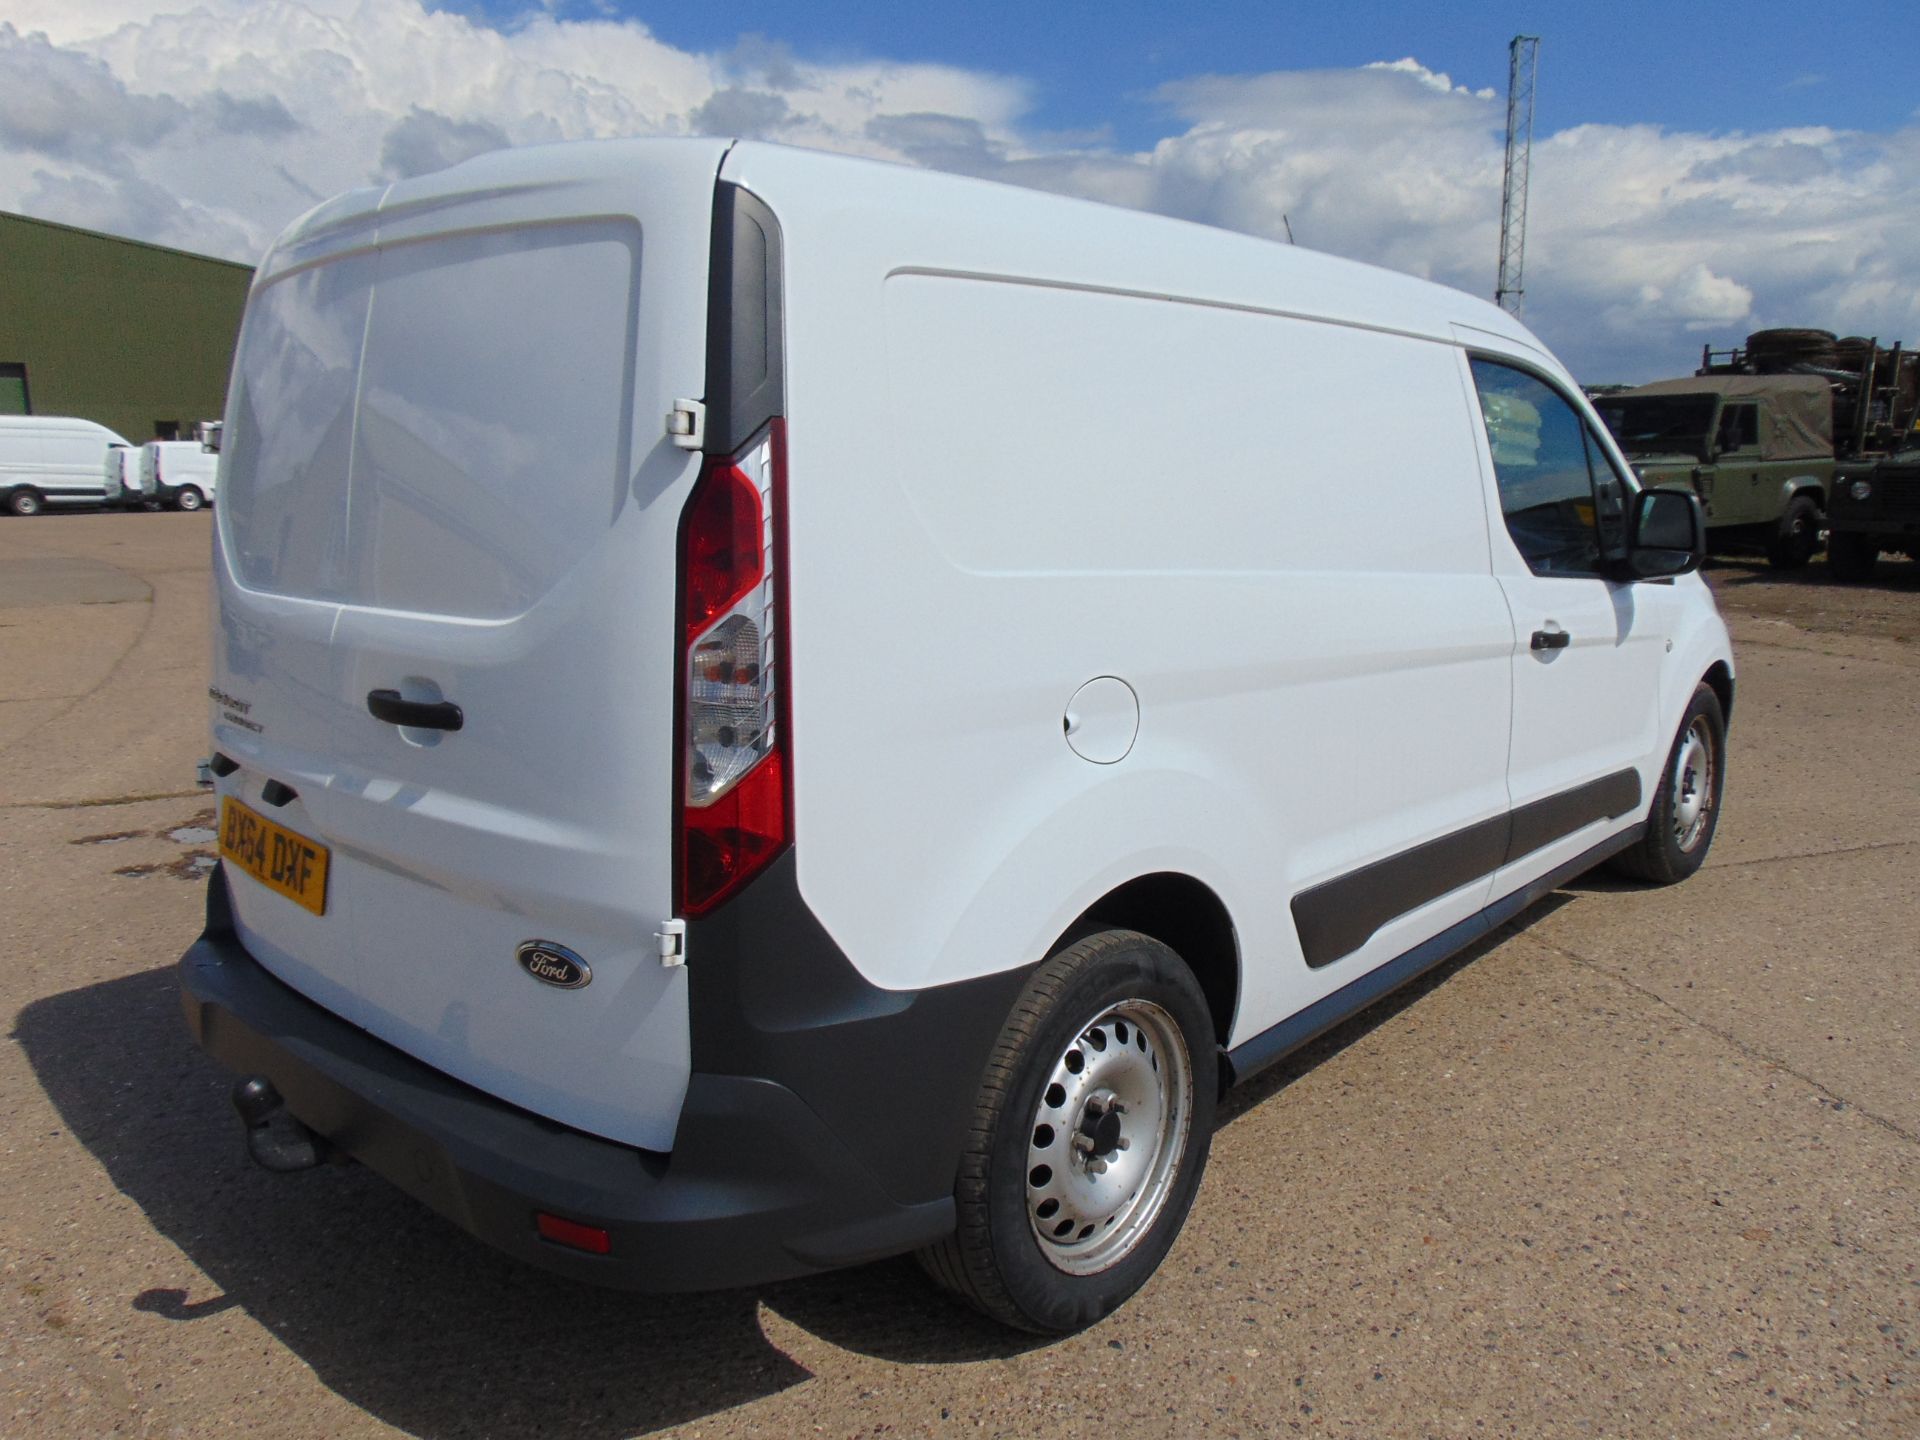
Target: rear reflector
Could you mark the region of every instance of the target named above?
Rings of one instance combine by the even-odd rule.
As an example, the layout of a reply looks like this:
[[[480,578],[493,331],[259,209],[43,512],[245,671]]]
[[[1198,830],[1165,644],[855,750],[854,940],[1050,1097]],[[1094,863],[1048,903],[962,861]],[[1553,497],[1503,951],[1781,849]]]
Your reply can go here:
[[[554,1243],[593,1254],[604,1255],[610,1253],[610,1235],[605,1229],[586,1225],[544,1212],[535,1212],[537,1231],[542,1238]]]

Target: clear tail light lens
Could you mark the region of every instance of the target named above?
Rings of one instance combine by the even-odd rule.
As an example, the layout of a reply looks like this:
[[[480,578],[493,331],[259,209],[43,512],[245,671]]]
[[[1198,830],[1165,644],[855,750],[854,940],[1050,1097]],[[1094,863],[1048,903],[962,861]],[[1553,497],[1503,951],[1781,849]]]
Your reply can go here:
[[[708,460],[684,516],[680,544],[681,636],[680,910],[687,915],[703,915],[732,895],[786,846],[791,833],[788,770],[783,744],[783,680],[779,645],[780,563],[785,433],[777,420],[738,456]]]

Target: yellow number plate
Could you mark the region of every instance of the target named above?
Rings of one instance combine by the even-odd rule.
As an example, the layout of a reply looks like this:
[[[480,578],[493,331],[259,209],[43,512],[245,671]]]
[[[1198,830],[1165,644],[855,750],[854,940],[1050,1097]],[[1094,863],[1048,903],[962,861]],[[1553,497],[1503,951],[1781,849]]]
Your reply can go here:
[[[264,817],[229,796],[222,799],[219,849],[224,859],[268,887],[317,915],[324,915],[330,850]]]

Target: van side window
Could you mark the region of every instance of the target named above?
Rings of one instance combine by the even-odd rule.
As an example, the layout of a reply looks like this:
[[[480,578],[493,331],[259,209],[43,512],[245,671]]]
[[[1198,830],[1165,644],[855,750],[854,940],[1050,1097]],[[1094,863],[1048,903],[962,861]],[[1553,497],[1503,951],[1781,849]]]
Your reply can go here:
[[[1471,361],[1507,527],[1517,549],[1535,575],[1594,576],[1601,574],[1603,553],[1595,477],[1607,479],[1608,518],[1617,518],[1623,505],[1617,478],[1571,404],[1540,380],[1511,367],[1476,358]]]

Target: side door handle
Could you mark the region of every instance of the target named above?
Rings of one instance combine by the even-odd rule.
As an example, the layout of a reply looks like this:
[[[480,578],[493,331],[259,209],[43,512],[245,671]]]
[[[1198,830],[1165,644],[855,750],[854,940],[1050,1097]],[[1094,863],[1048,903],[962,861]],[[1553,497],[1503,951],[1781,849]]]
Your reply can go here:
[[[459,731],[465,721],[460,706],[448,701],[428,702],[405,700],[397,690],[376,688],[368,693],[366,700],[368,710],[375,718],[397,726],[448,731]]]
[[[1532,632],[1531,641],[1531,649],[1536,652],[1563,649],[1569,645],[1572,637],[1570,633],[1559,629],[1548,630],[1543,629]]]

